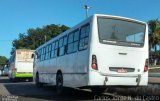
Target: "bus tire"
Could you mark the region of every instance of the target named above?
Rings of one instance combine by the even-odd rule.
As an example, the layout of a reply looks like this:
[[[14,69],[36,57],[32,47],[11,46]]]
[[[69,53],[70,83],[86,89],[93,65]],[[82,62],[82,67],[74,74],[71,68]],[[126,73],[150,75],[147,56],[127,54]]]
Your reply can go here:
[[[43,82],[42,84],[39,80],[39,74],[37,72],[35,82],[36,87],[41,88],[39,87],[43,87]]]
[[[56,77],[56,87],[57,93],[58,95],[62,95],[63,91],[63,78],[62,73],[58,73]]]

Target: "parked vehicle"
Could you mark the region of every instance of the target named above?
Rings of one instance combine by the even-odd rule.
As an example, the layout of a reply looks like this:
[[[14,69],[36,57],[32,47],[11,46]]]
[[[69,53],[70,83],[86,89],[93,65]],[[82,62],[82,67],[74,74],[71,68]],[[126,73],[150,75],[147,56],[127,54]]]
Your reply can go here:
[[[2,74],[2,70],[0,70],[0,77]]]
[[[9,67],[5,67],[3,71],[4,71],[3,74],[4,76],[8,76],[9,72]]]
[[[35,84],[38,86],[48,83],[52,84],[57,86],[57,92],[60,93],[63,91],[63,86],[72,87],[86,87],[91,88],[94,92],[95,89],[110,86],[123,86],[127,87],[146,86],[148,83],[148,28],[147,23],[140,21],[124,17],[107,15],[95,14],[74,27],[47,42],[36,49],[34,63],[34,74]]]
[[[18,49],[17,49],[13,55],[11,57],[9,61],[9,66],[10,64],[9,69],[9,79],[13,81],[21,79],[30,79],[28,80],[32,81],[33,73],[33,60],[32,55],[34,52],[34,50]]]

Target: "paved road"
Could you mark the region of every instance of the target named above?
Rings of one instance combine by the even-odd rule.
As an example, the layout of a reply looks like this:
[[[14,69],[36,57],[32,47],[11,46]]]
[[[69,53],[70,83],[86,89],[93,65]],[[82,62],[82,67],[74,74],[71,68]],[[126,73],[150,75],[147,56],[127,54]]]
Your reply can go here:
[[[17,82],[13,83],[9,81],[7,77],[0,77],[0,95],[2,95],[0,99],[0,100],[3,99],[6,101],[5,99],[10,98],[17,99],[19,100],[17,101],[63,101],[84,100],[90,101],[94,100],[95,96],[96,98],[99,97],[94,95],[89,91],[79,90],[75,89],[67,88],[64,94],[65,95],[59,96],[57,95],[55,89],[55,87],[51,86],[48,85],[41,88],[37,88],[34,84],[33,82]],[[108,97],[108,95],[105,96]],[[10,96],[5,96],[8,95]],[[100,96],[102,96],[101,94]]]
[[[106,101],[113,101],[113,100],[109,100],[114,98],[114,100],[119,101],[120,99],[124,101],[127,101],[126,98],[129,101],[136,101],[134,100],[140,101],[143,99],[143,101],[156,101],[156,99],[157,96],[153,96],[155,97],[154,100],[148,100],[142,98],[142,97],[146,98],[147,96],[138,97],[134,95],[138,94],[135,92],[131,97],[130,93],[126,92],[127,89],[123,89],[122,92],[116,93],[114,91],[110,90],[109,93],[102,94],[100,95],[96,95],[92,94],[89,90],[82,90],[72,89],[67,88],[63,96],[58,96],[55,91],[55,87],[47,85],[42,88],[36,88],[33,82],[19,82],[13,83],[9,81],[7,77],[0,77],[0,95],[3,95],[0,97],[0,101],[2,100],[3,101],[76,101],[74,100],[79,101],[83,100],[87,101],[100,100],[100,99]],[[118,95],[122,94],[123,91],[123,95],[119,96]],[[159,98],[157,101],[159,101],[160,99],[159,97],[158,97]],[[13,99],[11,100],[6,100],[8,99]],[[140,99],[138,100],[136,99]],[[150,96],[149,97],[150,99]]]

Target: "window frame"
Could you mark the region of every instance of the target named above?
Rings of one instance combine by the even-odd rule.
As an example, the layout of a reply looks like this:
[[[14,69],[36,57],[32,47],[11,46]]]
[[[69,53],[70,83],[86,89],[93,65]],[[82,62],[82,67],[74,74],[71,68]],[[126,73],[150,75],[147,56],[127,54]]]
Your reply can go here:
[[[80,33],[79,38],[78,51],[80,51],[87,50],[88,49],[89,41],[89,35],[90,37],[89,33],[90,35],[90,30],[91,28],[90,23],[88,23],[84,24],[84,25],[80,27]],[[82,37],[81,39],[81,31],[83,27],[86,27],[89,26],[89,29],[88,36]],[[84,42],[87,37],[88,39],[88,44],[86,48],[80,49],[80,41],[84,39]]]
[[[146,24],[144,23],[133,20],[119,18],[113,17],[97,17],[97,24],[98,28],[97,26],[98,31],[98,35],[99,43],[111,45],[119,46],[130,47],[134,47],[143,48],[145,43],[145,38],[146,34],[145,30],[146,32]],[[145,25],[144,32],[143,41],[142,45],[141,43],[130,42],[120,41],[116,41],[117,43],[116,44],[114,43],[103,42],[101,41],[102,39],[100,37],[99,30],[98,19],[108,19],[119,20],[123,21],[136,23],[139,24]],[[135,44],[136,45],[131,45],[131,44]]]
[[[40,49],[36,52],[38,53],[37,58],[38,62],[42,61],[41,60],[41,49]]]
[[[67,52],[65,53],[70,54],[77,52],[78,50],[78,48],[77,49],[75,52],[74,49],[74,43],[78,41],[78,46],[76,46],[79,47],[79,43],[80,33],[80,28],[78,28],[74,30],[68,34],[67,43]],[[68,42],[70,33],[71,34],[73,34],[73,41],[69,43]],[[73,47],[71,52],[68,52],[68,48],[69,44],[73,44]],[[78,31],[79,37],[78,35],[78,40],[75,41],[74,39],[75,33],[76,32]]]
[[[51,57],[49,58],[53,59],[51,58],[56,58],[57,56],[57,54],[55,54],[56,46],[56,42],[59,40],[56,40],[52,42],[51,45]],[[54,52],[54,55],[52,57],[52,52]],[[54,48],[53,46],[54,43]]]
[[[66,54],[66,50],[65,47],[66,49],[67,43],[65,46],[64,43],[64,39],[67,38],[67,35],[65,35],[59,38],[59,43],[61,39],[63,39],[62,46],[58,46],[59,50],[58,48],[59,54],[58,56],[62,56]],[[63,47],[64,49],[62,50],[63,52],[63,54],[60,54],[61,50]],[[67,39],[66,41],[68,42]]]

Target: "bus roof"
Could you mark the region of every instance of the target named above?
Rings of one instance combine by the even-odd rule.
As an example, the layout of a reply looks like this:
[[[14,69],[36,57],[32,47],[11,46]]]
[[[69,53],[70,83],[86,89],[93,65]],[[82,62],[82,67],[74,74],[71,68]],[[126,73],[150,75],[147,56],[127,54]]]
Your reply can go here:
[[[54,41],[52,40],[56,40],[61,37],[65,35],[67,32],[67,34],[71,32],[72,31],[74,31],[77,27],[82,25],[89,21],[90,21],[95,17],[103,17],[116,18],[120,18],[121,19],[133,21],[141,23],[147,25],[147,23],[145,22],[130,18],[119,16],[111,15],[99,14],[95,14],[87,18],[78,24],[71,28],[67,30],[59,35],[55,37],[54,38],[54,39],[53,38],[40,46],[35,50],[37,50],[45,46],[46,45],[50,44],[50,43]]]
[[[99,14],[94,14],[94,16],[99,17],[107,17],[114,18],[118,18],[126,20],[135,21],[140,23],[147,24],[147,23],[142,21],[131,18],[121,16],[111,15]]]

